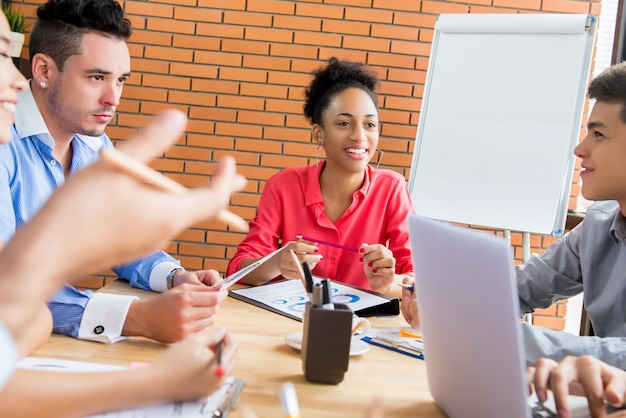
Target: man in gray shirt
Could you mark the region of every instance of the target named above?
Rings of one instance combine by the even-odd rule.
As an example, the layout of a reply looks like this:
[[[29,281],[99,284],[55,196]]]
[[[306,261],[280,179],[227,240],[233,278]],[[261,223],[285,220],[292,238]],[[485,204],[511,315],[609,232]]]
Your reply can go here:
[[[596,203],[589,208],[583,222],[537,257],[533,256],[525,265],[516,267],[521,311],[528,314],[537,308],[545,308],[557,301],[584,292],[584,303],[595,332],[596,337],[581,337],[564,332],[555,331],[523,323],[522,328],[527,362],[535,363],[538,358],[543,357],[559,360],[568,355],[581,355],[588,354],[615,366],[626,370],[626,305],[624,301],[626,294],[626,223],[622,211],[626,211],[626,122],[621,122],[619,138],[612,133],[609,139],[609,125],[603,117],[605,139],[599,140],[594,128],[589,127],[589,134],[576,150],[589,146],[585,143],[594,142],[589,147],[591,157],[583,159],[583,170],[588,170],[586,177],[597,177],[592,181],[583,180],[583,191],[587,185],[602,183],[601,177],[606,174],[609,179],[615,175],[610,188],[616,189],[621,181],[624,190],[621,202],[607,201]],[[616,164],[605,160],[617,160],[621,158],[623,163],[621,178],[617,176]],[[626,66],[622,66],[624,91],[626,94]],[[591,116],[597,116],[596,110],[602,103],[598,101]],[[607,149],[623,148],[620,155],[616,150],[611,153]],[[616,144],[603,145],[601,141],[611,141]],[[601,150],[597,154],[594,148]]]
[[[540,356],[559,360],[566,355],[581,355],[588,354],[615,366],[626,369],[626,230],[626,62],[611,67],[592,80],[588,89],[588,97],[596,101],[587,123],[587,135],[573,151],[581,161],[582,195],[589,200],[600,201],[589,208],[582,223],[547,249],[540,256],[533,256],[525,265],[516,267],[520,305],[522,313],[531,313],[534,309],[548,307],[557,301],[584,292],[584,303],[595,332],[596,337],[582,337],[532,326],[526,324],[522,325],[527,360],[533,364]]]
[[[533,365],[540,356],[558,361],[568,355],[590,355],[622,369],[626,368],[626,236],[626,62],[611,67],[591,81],[587,95],[596,101],[587,122],[587,135],[573,151],[581,160],[582,195],[589,200],[600,201],[589,208],[583,222],[539,255],[532,257],[525,265],[516,267],[521,313],[529,313],[538,308],[545,308],[558,301],[584,292],[584,303],[596,335],[592,337],[582,337],[563,332],[546,329],[525,323],[521,324],[527,361]],[[414,292],[404,289],[401,307],[404,316],[412,327],[420,326]]]

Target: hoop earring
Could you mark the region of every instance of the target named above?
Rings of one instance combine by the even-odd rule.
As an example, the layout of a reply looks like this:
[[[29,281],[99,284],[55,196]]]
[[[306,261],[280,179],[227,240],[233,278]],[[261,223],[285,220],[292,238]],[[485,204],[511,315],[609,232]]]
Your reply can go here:
[[[318,157],[319,150],[321,146],[321,143],[318,143],[318,146],[316,148],[315,153],[316,167],[320,166],[319,165],[319,155]]]
[[[378,153],[378,158],[376,166],[376,169],[378,169],[383,156],[384,156],[384,151],[380,149],[376,149],[376,150]]]

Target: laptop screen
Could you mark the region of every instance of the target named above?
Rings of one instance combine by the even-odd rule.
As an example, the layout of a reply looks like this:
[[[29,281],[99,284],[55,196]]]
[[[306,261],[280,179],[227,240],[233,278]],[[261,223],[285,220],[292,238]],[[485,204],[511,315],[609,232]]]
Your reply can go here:
[[[526,418],[530,415],[527,403],[527,387],[519,327],[519,303],[513,277],[513,265],[509,245],[505,239],[488,233],[454,226],[415,215],[409,215],[409,228],[415,272],[417,298],[424,341],[424,352],[430,392],[437,403],[450,417],[495,417]]]

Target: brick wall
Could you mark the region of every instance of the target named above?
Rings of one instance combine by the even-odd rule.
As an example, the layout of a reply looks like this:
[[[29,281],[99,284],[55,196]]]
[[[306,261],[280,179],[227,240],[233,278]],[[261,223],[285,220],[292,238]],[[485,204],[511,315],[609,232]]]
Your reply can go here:
[[[380,100],[381,137],[379,147],[385,151],[381,166],[398,171],[408,179],[434,25],[440,13],[600,13],[600,0],[402,0],[314,0],[292,1],[258,0],[129,0],[121,2],[135,30],[130,43],[133,73],[126,86],[117,115],[107,131],[114,141],[128,137],[152,114],[163,108],[176,107],[189,116],[187,134],[152,166],[187,186],[198,184],[211,175],[215,161],[232,154],[238,162],[238,170],[249,179],[246,189],[232,198],[230,210],[247,219],[253,217],[265,180],[285,167],[315,163],[315,145],[311,142],[309,126],[302,115],[303,90],[310,79],[309,73],[333,56],[366,62],[377,70],[382,80]],[[167,249],[189,269],[213,268],[223,272],[243,235],[228,230],[217,221],[209,221],[185,231]],[[562,328],[565,305],[560,304],[537,315],[535,322],[555,328]],[[35,8],[44,1],[13,0],[13,7],[19,7],[29,16],[35,16]],[[531,252],[540,252],[555,239],[537,235],[531,237]],[[83,286],[98,287],[112,276],[103,274],[83,281]],[[511,233],[516,260],[522,257],[521,234]],[[574,208],[579,187],[574,184],[569,208]]]

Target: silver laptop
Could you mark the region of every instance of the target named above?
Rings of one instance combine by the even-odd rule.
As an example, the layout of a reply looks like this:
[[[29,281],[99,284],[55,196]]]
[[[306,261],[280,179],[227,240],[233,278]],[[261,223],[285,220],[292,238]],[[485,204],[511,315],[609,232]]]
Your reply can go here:
[[[424,343],[424,352],[429,388],[436,403],[451,417],[497,417],[520,418],[557,416],[544,407],[529,408],[529,403],[536,404],[528,396],[521,336],[519,328],[519,304],[513,271],[511,250],[505,239],[483,232],[455,226],[410,214],[408,222],[416,279],[416,291]],[[586,399],[580,397],[572,409],[573,416],[587,416]],[[553,409],[553,403],[545,405]]]

